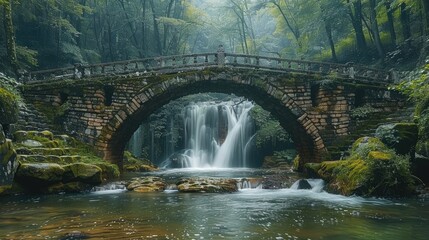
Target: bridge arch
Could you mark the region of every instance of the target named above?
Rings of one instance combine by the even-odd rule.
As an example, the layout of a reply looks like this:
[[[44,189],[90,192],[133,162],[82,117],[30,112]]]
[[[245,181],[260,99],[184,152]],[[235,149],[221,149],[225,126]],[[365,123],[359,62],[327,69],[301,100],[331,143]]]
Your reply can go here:
[[[292,96],[278,86],[270,83],[271,78],[258,75],[224,71],[220,72],[204,70],[180,75],[170,75],[164,76],[153,84],[149,84],[141,88],[121,107],[102,130],[96,141],[96,145],[103,154],[105,160],[121,165],[125,146],[128,141],[144,119],[159,108],[171,101],[188,95],[206,92],[215,92],[232,94],[245,97],[255,102],[274,115],[280,122],[282,126],[290,135],[301,158],[301,164],[320,161],[326,150],[323,140],[318,129],[309,116],[296,102]]]

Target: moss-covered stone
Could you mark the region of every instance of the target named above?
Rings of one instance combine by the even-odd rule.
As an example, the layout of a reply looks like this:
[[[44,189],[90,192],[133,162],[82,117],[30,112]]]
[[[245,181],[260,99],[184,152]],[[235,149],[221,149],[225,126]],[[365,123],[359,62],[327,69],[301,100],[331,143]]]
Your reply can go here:
[[[66,182],[81,182],[91,184],[100,184],[102,181],[102,169],[97,166],[89,164],[79,163],[73,163],[75,164],[65,165],[64,168],[65,172],[63,177],[63,181]]]
[[[306,174],[310,177],[313,178],[317,178],[318,176],[318,172],[321,166],[321,164],[319,163],[306,163],[304,166]]]
[[[116,179],[120,177],[120,173],[119,168],[117,165],[106,162],[99,162],[93,164],[95,165],[102,169],[102,179],[105,180],[111,180]]]
[[[24,163],[19,166],[16,175],[16,181],[25,187],[30,188],[34,186],[46,186],[62,181],[63,176],[65,169],[58,164],[52,163]]]
[[[403,156],[397,155],[394,151],[389,149],[379,140],[375,138],[360,138],[353,145],[350,158],[340,161],[330,161],[322,162],[317,169],[317,174],[322,178],[328,182],[328,190],[334,192],[346,195],[350,195],[354,194],[366,196],[401,196],[408,195],[413,192],[413,183],[411,175],[409,159]]]
[[[376,137],[378,138],[389,147],[395,149],[396,153],[403,155],[413,153],[417,142],[418,136],[418,128],[416,124],[412,123],[396,123],[394,124],[389,124],[383,125],[378,127],[376,131]]]
[[[229,193],[238,191],[237,180],[235,179],[210,178],[209,178],[183,178],[177,184],[179,192],[198,193]]]
[[[19,109],[18,104],[18,100],[16,96],[15,95],[4,88],[0,87],[0,124],[11,124],[17,122],[18,118]]]
[[[371,151],[370,153],[369,151],[368,158],[369,160],[380,161],[387,161],[392,159],[392,155],[389,153],[377,151]]]
[[[164,191],[166,187],[166,185],[165,181],[161,178],[157,177],[151,177],[153,176],[149,177],[146,177],[134,178],[129,182],[126,183],[126,186],[127,190],[141,193],[152,192],[157,192]]]
[[[372,137],[362,137],[355,141],[352,146],[351,152],[350,156],[354,159],[366,159],[370,151],[387,151],[388,149],[387,147],[380,139]]]

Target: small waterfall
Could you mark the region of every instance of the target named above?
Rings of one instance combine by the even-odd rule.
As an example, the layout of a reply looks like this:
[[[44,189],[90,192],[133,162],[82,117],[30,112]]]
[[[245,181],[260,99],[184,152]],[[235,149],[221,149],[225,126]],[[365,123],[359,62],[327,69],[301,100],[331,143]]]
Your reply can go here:
[[[131,153],[135,156],[137,157],[141,157],[142,153],[143,141],[143,126],[141,125],[134,133],[129,142],[129,146],[128,148]]]
[[[195,103],[188,106],[183,110],[184,124],[184,137],[186,149],[179,154],[174,154],[165,162],[160,166],[171,167],[194,168],[217,168],[240,167],[248,167],[250,144],[253,138],[254,132],[253,122],[248,113],[254,105],[248,101],[242,101],[238,103],[233,101],[225,102],[205,102]]]
[[[304,184],[309,184],[311,188],[311,191],[316,192],[322,192],[323,188],[324,188],[325,184],[324,180],[320,179],[301,179],[297,181],[289,188],[292,189],[297,190],[302,189],[298,186],[300,185],[300,181],[302,181],[307,182]]]

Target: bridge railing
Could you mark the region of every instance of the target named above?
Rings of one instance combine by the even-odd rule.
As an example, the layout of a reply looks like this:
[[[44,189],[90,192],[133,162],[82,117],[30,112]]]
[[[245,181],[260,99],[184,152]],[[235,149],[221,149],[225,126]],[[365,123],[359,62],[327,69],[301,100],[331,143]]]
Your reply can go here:
[[[134,60],[105,63],[84,65],[85,64],[77,64],[73,67],[55,69],[31,72],[24,78],[24,82],[69,78],[73,78],[77,79],[108,75],[117,75],[133,73],[137,74],[142,74],[156,72],[162,73],[205,68],[206,67],[226,67],[267,70],[273,71],[328,75],[354,80],[365,81],[381,84],[391,83],[395,81],[397,76],[394,72],[385,71],[352,64],[341,64],[288,59],[241,54],[225,53],[222,49],[215,53],[206,53],[157,57]]]
[[[308,73],[338,76],[350,79],[354,79],[364,81],[376,81],[380,83],[393,83],[396,77],[394,72],[370,68],[350,63],[346,64],[340,64],[325,62],[319,62],[300,60],[287,59],[271,57],[266,57],[254,55],[236,54],[225,53],[225,65],[227,66],[262,69],[286,72]]]

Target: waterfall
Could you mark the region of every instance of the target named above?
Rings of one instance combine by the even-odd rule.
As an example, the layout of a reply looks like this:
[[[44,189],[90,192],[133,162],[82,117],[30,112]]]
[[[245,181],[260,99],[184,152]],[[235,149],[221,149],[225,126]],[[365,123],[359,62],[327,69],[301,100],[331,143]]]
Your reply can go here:
[[[141,157],[142,153],[143,141],[143,135],[142,137],[143,130],[143,126],[141,125],[134,133],[130,140],[128,148],[131,153],[135,156],[137,157]]]
[[[204,102],[194,103],[186,107],[183,111],[185,150],[179,155],[174,153],[162,166],[169,167],[196,168],[217,168],[240,167],[245,167],[249,166],[247,156],[249,156],[250,144],[253,138],[254,132],[253,122],[248,113],[254,105],[248,101],[242,101],[238,103],[233,101],[225,102]]]

